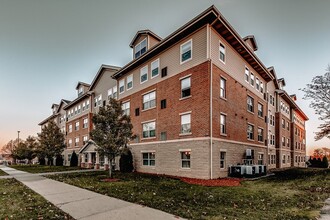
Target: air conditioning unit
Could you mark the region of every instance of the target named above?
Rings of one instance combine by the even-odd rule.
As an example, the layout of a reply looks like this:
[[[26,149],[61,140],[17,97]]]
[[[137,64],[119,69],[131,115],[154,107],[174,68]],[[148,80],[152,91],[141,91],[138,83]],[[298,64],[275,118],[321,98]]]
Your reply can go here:
[[[246,166],[246,174],[249,175],[253,175],[253,167],[251,166]]]
[[[255,174],[261,174],[260,168],[259,170],[260,165],[255,165],[253,166],[255,170]]]
[[[245,173],[245,166],[238,165],[236,166],[230,166],[229,168],[230,176],[235,177],[242,177]]]

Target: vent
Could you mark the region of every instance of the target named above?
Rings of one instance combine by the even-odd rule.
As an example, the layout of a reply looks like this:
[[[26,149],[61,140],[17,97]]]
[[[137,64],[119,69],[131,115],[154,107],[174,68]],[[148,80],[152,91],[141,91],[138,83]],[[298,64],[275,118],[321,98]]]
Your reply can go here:
[[[162,99],[164,100],[161,100],[161,109],[165,109],[166,107],[166,99]]]
[[[167,132],[161,132],[161,141],[166,141],[167,139]]]
[[[139,108],[136,108],[135,111],[135,116],[139,116],[140,114],[140,112]]]
[[[161,76],[162,78],[167,76],[167,67],[163,67],[165,68],[162,68],[161,72]]]

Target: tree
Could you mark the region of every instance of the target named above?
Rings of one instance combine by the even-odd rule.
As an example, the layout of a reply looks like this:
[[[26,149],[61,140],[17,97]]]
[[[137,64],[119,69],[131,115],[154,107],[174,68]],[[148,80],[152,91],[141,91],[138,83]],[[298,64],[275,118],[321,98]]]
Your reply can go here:
[[[32,159],[36,157],[36,150],[38,147],[38,143],[36,138],[31,136],[28,136],[25,142],[24,141],[25,145],[24,154],[25,159],[27,159],[29,164],[30,164]]]
[[[92,121],[95,127],[90,133],[91,137],[97,145],[96,150],[101,156],[107,156],[110,162],[109,176],[112,178],[112,167],[113,161],[115,157],[120,155],[122,149],[126,147],[129,141],[134,138],[132,131],[133,127],[129,116],[125,115],[121,107],[121,103],[116,100],[111,98],[108,105],[100,108],[98,113],[93,116]]]
[[[324,156],[322,160],[323,169],[324,168],[328,168],[329,166],[328,160],[326,156]]]
[[[310,107],[314,109],[316,114],[320,115],[319,119],[324,122],[318,127],[321,131],[316,132],[315,140],[319,140],[325,137],[330,138],[330,65],[329,65],[324,75],[313,77],[311,84],[307,84],[307,88],[301,90],[305,92],[304,99],[311,99]]]
[[[70,163],[71,168],[72,167],[74,167],[78,166],[78,157],[76,153],[75,152],[74,150],[71,156]]]
[[[47,158],[51,165],[54,157],[61,154],[65,147],[65,139],[63,133],[61,132],[59,127],[52,121],[50,121],[47,125],[43,127],[41,133],[38,134],[39,142],[38,155],[42,158]]]
[[[132,172],[134,168],[133,165],[133,159],[131,151],[127,148],[126,148],[122,151],[120,159],[120,171],[125,173],[130,172]]]

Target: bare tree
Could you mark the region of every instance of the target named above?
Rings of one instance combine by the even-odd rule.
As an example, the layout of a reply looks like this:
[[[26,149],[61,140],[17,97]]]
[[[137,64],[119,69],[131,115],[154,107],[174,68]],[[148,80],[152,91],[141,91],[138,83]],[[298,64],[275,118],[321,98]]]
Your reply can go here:
[[[330,138],[330,66],[329,64],[324,75],[316,76],[313,78],[311,83],[306,85],[306,88],[301,90],[305,92],[304,99],[311,100],[310,106],[315,110],[315,113],[319,115],[319,119],[324,122],[318,127],[321,131],[316,132],[315,140],[319,140],[325,137]]]

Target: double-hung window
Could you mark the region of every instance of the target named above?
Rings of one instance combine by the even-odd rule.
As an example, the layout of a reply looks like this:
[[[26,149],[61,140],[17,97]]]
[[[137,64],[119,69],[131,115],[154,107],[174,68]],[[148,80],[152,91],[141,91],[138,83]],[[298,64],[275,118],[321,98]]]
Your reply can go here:
[[[226,55],[226,50],[225,46],[221,43],[219,45],[219,56],[220,62],[221,60],[224,64],[225,63]]]
[[[142,124],[143,132],[143,138],[148,138],[155,137],[156,135],[155,129],[156,125],[156,122],[150,122]]]
[[[87,128],[88,124],[88,118],[85,118],[83,121],[83,128]]]
[[[181,153],[180,151],[181,157],[181,167],[184,168],[190,168],[190,161],[191,151],[182,151]]]
[[[75,146],[78,146],[79,144],[79,137],[76,137],[75,140]]]
[[[70,124],[68,128],[69,133],[73,132],[72,131],[72,124]]]
[[[90,109],[89,108],[89,105],[90,101],[88,100],[87,99],[86,106],[86,110]]]
[[[142,153],[143,161],[143,165],[146,166],[155,166],[155,153],[153,152],[145,152],[147,153]]]
[[[258,104],[258,115],[259,117],[263,117],[263,105],[259,103]]]
[[[226,131],[226,115],[224,114],[220,114],[220,134],[224,134],[228,133]]]
[[[154,91],[152,92],[151,92],[147,94],[143,95],[143,108],[144,110],[152,108],[156,106],[156,92]]]
[[[159,59],[156,60],[151,63],[151,78],[153,78],[159,75]]]
[[[248,124],[247,127],[247,139],[250,140],[254,140],[254,126],[250,124]]]
[[[130,115],[130,102],[124,102],[126,103],[122,103],[122,110],[123,110],[125,115]]]
[[[88,140],[88,136],[86,135],[87,136],[83,136],[83,144],[85,145],[86,144]]]
[[[190,40],[186,42],[180,46],[180,59],[181,63],[183,63],[191,59],[192,59],[192,40]]]
[[[147,50],[147,39],[144,39],[144,40],[140,42],[140,43],[135,46],[135,58],[137,58],[144,54]]]
[[[245,81],[249,83],[249,74],[250,76],[249,70],[246,66],[245,69]]]
[[[226,152],[224,151],[220,151],[220,169],[224,169],[226,166]]]
[[[259,92],[260,88],[260,82],[258,78],[256,78],[256,88]]]
[[[250,75],[250,83],[253,87],[254,85],[254,75],[252,72]]]
[[[248,96],[247,97],[247,110],[250,112],[254,112],[254,99],[252,97]]]
[[[112,97],[115,99],[117,99],[117,86],[114,86],[112,89]]]
[[[263,142],[263,129],[262,128],[258,128],[258,140],[259,142]]]
[[[187,134],[191,133],[191,114],[185,114],[181,115],[181,134]]]
[[[221,77],[220,80],[220,97],[225,98],[226,98],[226,79],[225,79]]]
[[[68,142],[69,147],[73,146],[72,145],[72,139],[69,139]]]
[[[132,74],[128,76],[127,79],[127,90],[131,89],[133,86],[133,74]]]
[[[262,83],[260,80],[260,92],[263,93],[264,91],[263,81]]]
[[[148,79],[148,66],[146,66],[140,69],[140,82],[141,84],[147,81]]]
[[[191,94],[191,77],[188,77],[181,80],[181,96],[182,98],[187,97],[189,97]]]
[[[125,80],[123,79],[119,81],[119,92],[120,94],[124,92],[125,88]]]
[[[76,131],[79,130],[79,121],[75,123],[75,129]]]
[[[285,137],[282,137],[282,146],[286,147],[285,146]]]

